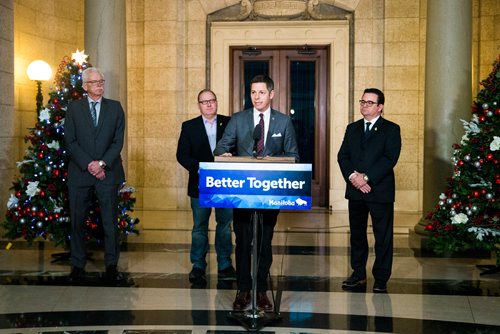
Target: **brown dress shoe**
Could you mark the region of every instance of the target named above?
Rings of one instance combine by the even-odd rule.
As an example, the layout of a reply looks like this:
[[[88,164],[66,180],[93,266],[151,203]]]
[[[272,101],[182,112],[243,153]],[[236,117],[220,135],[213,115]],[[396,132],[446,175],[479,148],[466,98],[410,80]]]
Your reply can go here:
[[[250,304],[250,291],[238,291],[234,302],[233,303],[233,310],[236,311],[244,311]]]
[[[259,310],[264,311],[271,311],[273,308],[273,306],[269,299],[268,300],[267,293],[265,292],[257,292],[257,306]]]

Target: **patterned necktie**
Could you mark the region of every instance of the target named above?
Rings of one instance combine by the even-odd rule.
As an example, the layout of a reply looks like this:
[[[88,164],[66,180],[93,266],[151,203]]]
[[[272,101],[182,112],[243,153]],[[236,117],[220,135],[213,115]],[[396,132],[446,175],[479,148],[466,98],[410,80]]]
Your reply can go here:
[[[96,106],[98,102],[91,102],[91,115],[94,127],[98,126],[97,125],[97,117]]]
[[[265,130],[264,123],[264,114],[262,113],[259,114],[260,119],[259,124],[261,130],[260,134],[260,138],[257,144],[257,154],[258,156],[262,156],[264,148],[264,134]]]
[[[367,136],[370,130],[370,128],[371,122],[366,122],[365,125],[366,126],[365,131],[365,136]]]

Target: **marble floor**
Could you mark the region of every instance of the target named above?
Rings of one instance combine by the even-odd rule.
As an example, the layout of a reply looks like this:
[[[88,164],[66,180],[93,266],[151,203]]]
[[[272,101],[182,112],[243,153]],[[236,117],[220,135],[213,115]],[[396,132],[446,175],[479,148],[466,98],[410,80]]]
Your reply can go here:
[[[70,284],[67,278],[70,268],[62,250],[47,242],[37,242],[31,247],[22,241],[14,241],[9,250],[7,240],[0,240],[0,334],[5,333],[235,333],[258,330],[267,333],[500,333],[500,274],[482,275],[482,265],[490,265],[496,262],[487,256],[442,258],[426,256],[409,248],[409,231],[419,219],[419,214],[396,213],[393,274],[388,286],[389,294],[372,294],[373,277],[369,277],[366,291],[346,292],[341,289],[341,282],[349,273],[349,237],[346,213],[331,213],[316,210],[309,212],[281,212],[274,239],[274,262],[270,272],[277,311],[258,318],[246,317],[240,322],[231,310],[235,292],[235,281],[218,280],[213,241],[213,223],[210,235],[212,245],[209,254],[206,285],[189,285],[188,276],[191,266],[189,259],[191,211],[138,211],[133,214],[141,219],[140,236],[130,236],[122,246],[119,268],[126,276],[126,281],[116,286],[108,286],[101,277],[104,264],[100,245],[88,245],[91,258],[86,268],[87,278],[81,285]],[[369,267],[374,260],[370,253]]]

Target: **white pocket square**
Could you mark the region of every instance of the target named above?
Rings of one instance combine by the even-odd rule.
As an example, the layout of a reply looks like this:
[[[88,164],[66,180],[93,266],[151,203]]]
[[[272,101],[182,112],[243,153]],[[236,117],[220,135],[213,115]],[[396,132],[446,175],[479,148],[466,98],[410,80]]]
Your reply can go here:
[[[272,137],[282,137],[282,134],[280,133],[274,133],[273,132]]]

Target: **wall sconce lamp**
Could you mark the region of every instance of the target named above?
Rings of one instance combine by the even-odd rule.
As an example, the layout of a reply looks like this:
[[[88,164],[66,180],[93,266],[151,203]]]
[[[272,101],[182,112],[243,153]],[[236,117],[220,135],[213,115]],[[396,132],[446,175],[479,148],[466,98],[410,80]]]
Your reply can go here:
[[[31,62],[27,69],[27,73],[29,80],[36,81],[37,85],[36,105],[37,115],[39,115],[42,107],[43,101],[43,97],[41,89],[41,81],[48,81],[53,73],[49,64],[42,60],[36,60]]]

